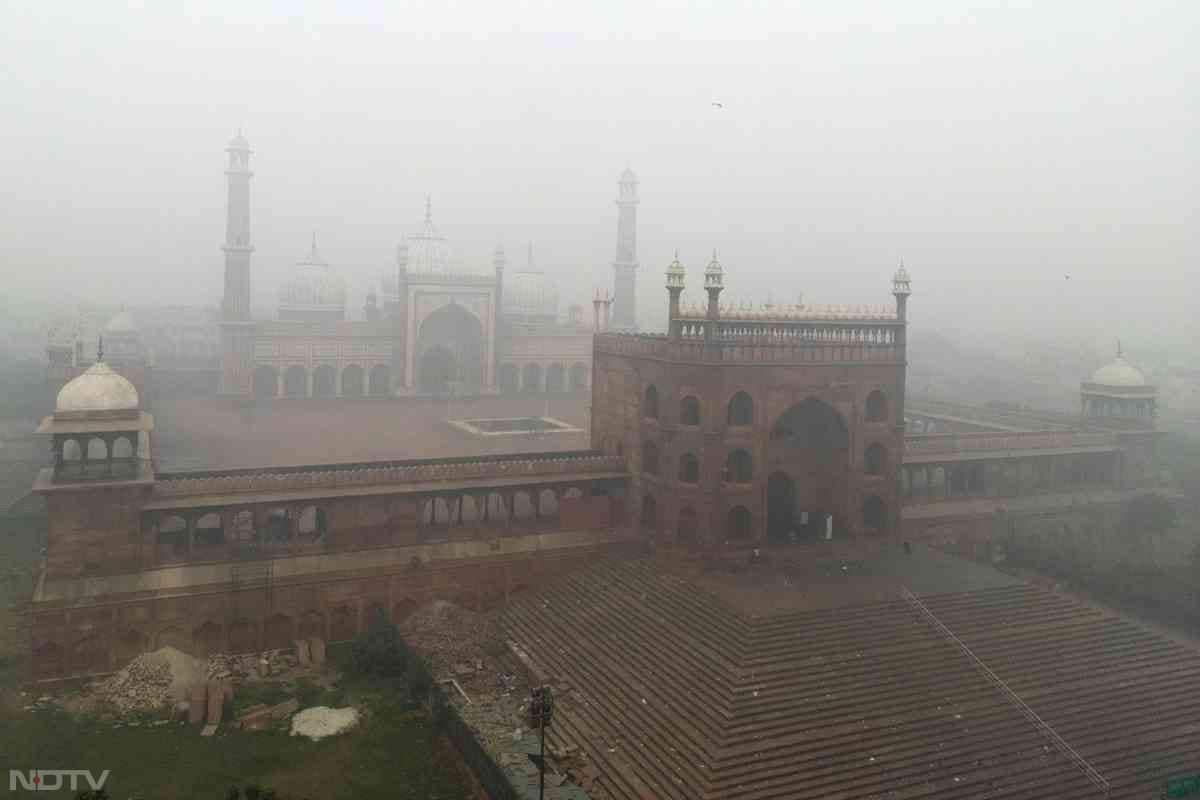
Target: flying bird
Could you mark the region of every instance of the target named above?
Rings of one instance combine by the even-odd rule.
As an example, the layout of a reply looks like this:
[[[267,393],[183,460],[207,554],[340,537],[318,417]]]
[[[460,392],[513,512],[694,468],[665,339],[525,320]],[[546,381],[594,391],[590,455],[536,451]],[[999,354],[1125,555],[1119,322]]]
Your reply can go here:
[[[1071,278],[1072,277],[1068,274],[1066,274],[1065,277],[1066,280],[1070,280]]]
[[[723,103],[717,101],[713,101],[712,106],[716,108],[724,108]]]

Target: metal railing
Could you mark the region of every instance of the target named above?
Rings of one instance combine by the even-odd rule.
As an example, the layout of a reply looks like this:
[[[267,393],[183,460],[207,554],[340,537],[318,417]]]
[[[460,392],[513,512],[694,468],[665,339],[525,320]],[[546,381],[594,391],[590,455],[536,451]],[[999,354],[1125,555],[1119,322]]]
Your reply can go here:
[[[1110,791],[1110,783],[1085,759],[1076,751],[1047,723],[1031,708],[963,642],[946,626],[936,616],[919,598],[906,587],[902,587],[901,596],[942,636],[961,651],[990,683],[1002,692],[1012,705],[1048,739],[1058,751],[1082,771],[1087,778],[1108,798]]]

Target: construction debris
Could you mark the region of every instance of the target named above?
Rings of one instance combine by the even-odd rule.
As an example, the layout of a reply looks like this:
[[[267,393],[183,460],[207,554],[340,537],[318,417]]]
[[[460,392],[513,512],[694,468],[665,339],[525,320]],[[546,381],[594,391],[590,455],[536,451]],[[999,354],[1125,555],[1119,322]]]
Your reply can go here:
[[[180,700],[187,699],[187,689],[203,677],[205,668],[204,663],[172,647],[163,647],[156,651],[138,656],[118,672],[104,680],[92,685],[92,691],[98,700],[121,714],[158,711],[172,706]]]

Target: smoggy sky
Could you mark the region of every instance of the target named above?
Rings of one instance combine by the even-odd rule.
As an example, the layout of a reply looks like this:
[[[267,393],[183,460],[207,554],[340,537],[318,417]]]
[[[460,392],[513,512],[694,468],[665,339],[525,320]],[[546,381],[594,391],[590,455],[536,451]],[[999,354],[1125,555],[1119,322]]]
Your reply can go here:
[[[219,1],[171,9],[163,2],[125,8],[102,2],[6,3],[1,11],[0,268],[15,295],[67,301],[217,303],[221,294],[225,142],[241,127],[253,148],[254,302],[273,309],[275,288],[317,232],[321,250],[350,280],[354,315],[372,278],[392,266],[398,238],[420,226],[425,193],[433,195],[434,218],[460,260],[485,269],[498,239],[517,263],[533,239],[539,264],[559,281],[565,306],[611,284],[617,175],[628,164],[641,178],[639,244],[641,309],[665,307],[662,273],[677,247],[697,297],[702,266],[715,246],[726,266],[729,298],[855,303],[887,302],[890,276],[901,256],[914,276],[913,320],[948,330],[1006,331],[1139,339],[1195,336],[1198,187],[1200,4],[1085,0],[966,8],[963,2],[647,3],[622,0],[588,4],[436,3],[262,4]]]

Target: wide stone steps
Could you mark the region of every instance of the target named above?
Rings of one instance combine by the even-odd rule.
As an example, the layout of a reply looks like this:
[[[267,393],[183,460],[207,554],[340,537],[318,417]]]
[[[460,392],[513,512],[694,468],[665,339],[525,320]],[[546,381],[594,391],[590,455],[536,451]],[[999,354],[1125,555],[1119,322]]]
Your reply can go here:
[[[903,601],[745,618],[685,580],[642,563],[604,562],[562,578],[513,604],[505,616],[510,636],[529,654],[539,672],[570,688],[560,702],[562,737],[585,750],[610,794],[623,800],[694,798],[733,800],[836,800],[840,798],[1081,798],[1098,796],[1095,788],[967,658]],[[1112,784],[1112,798],[1153,796],[1165,775],[1200,764],[1200,656],[1195,652],[1065,598],[1022,585],[964,593],[923,596],[926,606]]]

